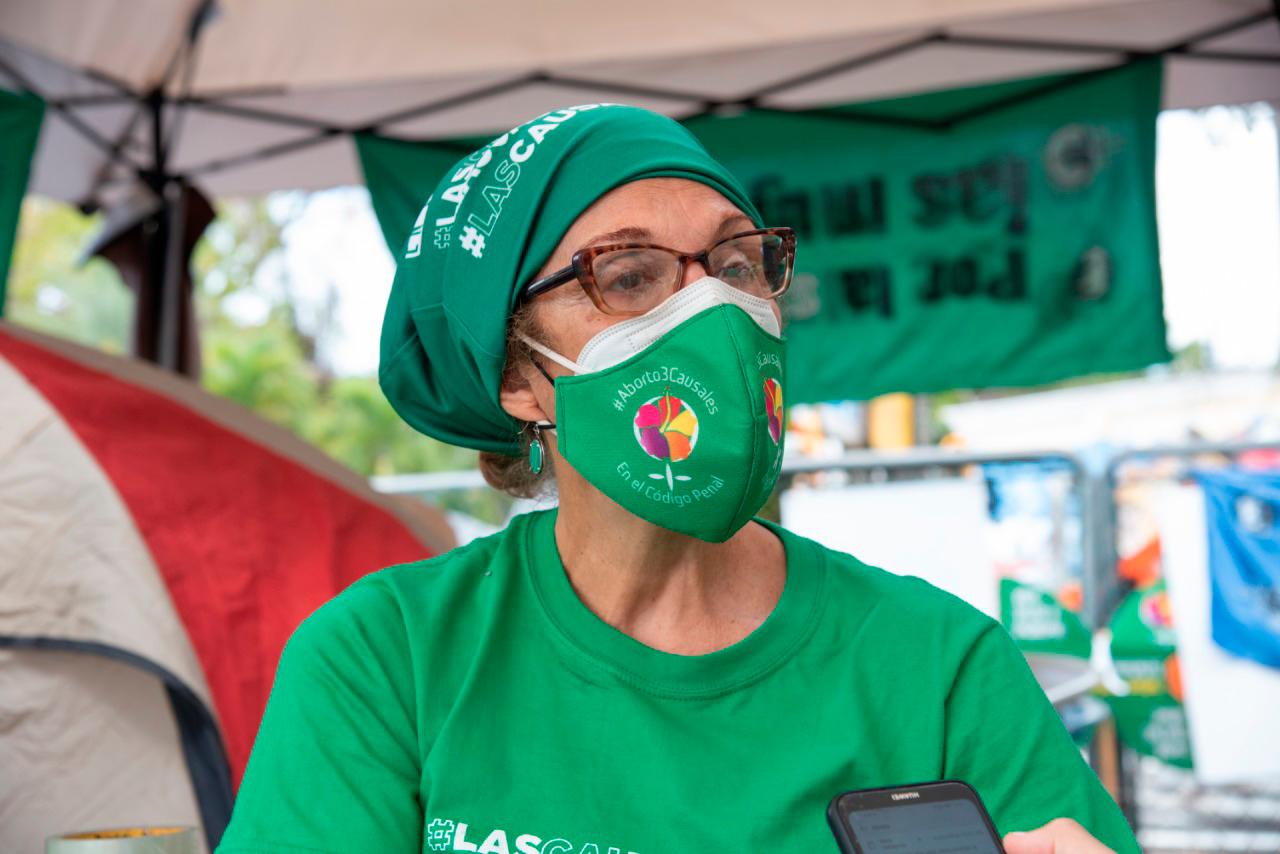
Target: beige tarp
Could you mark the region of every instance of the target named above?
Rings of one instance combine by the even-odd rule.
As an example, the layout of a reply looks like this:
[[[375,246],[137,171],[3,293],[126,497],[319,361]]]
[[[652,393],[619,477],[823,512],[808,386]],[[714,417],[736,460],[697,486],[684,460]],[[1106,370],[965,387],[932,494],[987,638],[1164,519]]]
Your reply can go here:
[[[189,692],[225,735],[227,718],[219,715],[210,677],[174,600],[172,552],[167,576],[149,542],[146,526],[76,425],[103,424],[111,415],[100,401],[71,415],[49,396],[50,376],[33,369],[34,359],[9,345],[0,350],[0,852],[41,851],[46,836],[79,830],[135,824],[187,824],[202,828],[207,814],[199,807],[170,691]],[[163,370],[1,323],[0,335],[62,357],[94,373],[70,382],[73,389],[121,384],[163,400],[258,447],[270,465],[250,463],[245,478],[267,477],[295,467],[364,504],[385,512],[430,553],[446,552],[455,543],[445,518],[432,507],[374,492],[363,479],[290,433]],[[206,486],[182,462],[209,449],[184,435],[170,424],[140,423],[137,431],[169,445],[147,444],[198,491]],[[299,558],[285,545],[246,532],[242,540],[264,551],[263,565],[281,566],[273,582],[288,591],[288,560]],[[325,505],[316,504],[311,536],[328,543],[368,516],[326,515]],[[229,569],[197,544],[176,559],[189,574],[225,574]],[[221,518],[216,493],[209,493],[206,512],[197,519],[150,518],[150,527],[217,527]],[[245,615],[275,598],[272,587],[235,598]],[[274,668],[273,661],[244,661],[234,675],[247,681]],[[255,637],[269,630],[265,619],[244,617],[235,630]],[[230,623],[232,614],[224,602],[201,601],[201,611]],[[245,497],[239,521],[270,513]],[[280,602],[272,622],[277,628],[300,603]],[[323,495],[320,489],[299,496],[301,506]],[[318,574],[324,561],[304,564]],[[320,582],[304,585],[314,597]],[[134,397],[116,409],[140,405]]]
[[[212,710],[206,679],[145,543],[106,475],[62,419],[13,367],[0,358],[0,393],[5,415],[0,421],[0,602],[0,633],[11,636],[48,637],[107,646],[153,661],[178,677]],[[102,656],[55,649],[0,649],[0,816],[0,851],[41,852],[46,836],[77,830],[134,823],[201,825],[200,818],[165,687],[157,676]]]

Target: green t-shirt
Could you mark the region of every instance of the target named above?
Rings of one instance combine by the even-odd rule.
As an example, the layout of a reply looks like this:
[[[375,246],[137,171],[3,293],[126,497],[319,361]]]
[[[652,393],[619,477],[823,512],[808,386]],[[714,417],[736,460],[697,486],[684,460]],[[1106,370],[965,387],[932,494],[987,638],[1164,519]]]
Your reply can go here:
[[[994,620],[926,582],[876,569],[770,524],[786,546],[787,572],[783,593],[770,616],[745,639],[708,655],[684,656],[655,650],[603,622],[580,601],[565,574],[554,540],[555,510],[516,518],[506,530],[431,560],[389,567],[357,581],[301,623],[286,647],[227,831],[217,853],[478,851],[484,854],[663,854],[674,852],[809,854],[837,850],[824,816],[829,799],[845,790],[958,777],[976,787],[1001,832],[1032,829],[1059,815],[1072,817],[1121,854],[1140,851],[1121,812],[1080,755],[1007,632]]]

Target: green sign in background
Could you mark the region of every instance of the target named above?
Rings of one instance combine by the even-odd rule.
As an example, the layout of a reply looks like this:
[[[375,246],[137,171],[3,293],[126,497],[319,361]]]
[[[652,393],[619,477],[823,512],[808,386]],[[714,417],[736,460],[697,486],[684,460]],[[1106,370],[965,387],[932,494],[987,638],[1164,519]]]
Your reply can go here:
[[[798,228],[797,278],[788,299],[789,402],[868,397],[892,391],[931,392],[960,387],[1027,386],[1094,372],[1135,369],[1167,358],[1154,208],[1154,134],[1162,81],[1159,62],[1143,62],[1114,70],[940,93],[815,114],[748,113],[740,117],[697,120],[690,129],[743,180],[767,221]]]
[[[387,245],[397,260],[403,256],[408,237],[415,221],[439,179],[457,160],[490,141],[490,136],[471,138],[447,144],[418,143],[389,139],[370,134],[355,134],[355,143],[371,202]]]
[[[1117,608],[1110,622],[1112,637],[1111,653],[1118,673],[1128,685],[1129,695],[1108,698],[1121,739],[1141,754],[1155,756],[1172,765],[1189,769],[1193,764],[1189,728],[1181,698],[1181,685],[1171,681],[1171,674],[1176,672],[1176,640],[1165,583],[1162,579],[1151,586],[1130,592]]]
[[[43,116],[43,102],[31,95],[20,95],[0,89],[0,316],[3,316],[9,268],[13,252],[22,199],[25,195],[31,163]]]
[[[799,232],[795,283],[785,301],[788,324],[787,403],[866,398],[891,391],[930,392],[962,387],[1028,386],[1095,372],[1128,370],[1167,360],[1154,206],[1155,121],[1160,99],[1161,64],[1155,59],[1100,72],[1032,79],[818,111],[786,112],[763,110],[693,119],[686,124],[745,184],[769,225],[790,225]],[[356,139],[362,166],[387,242],[397,256],[423,203],[438,179],[459,156],[487,141],[488,136],[421,145],[363,136]]]

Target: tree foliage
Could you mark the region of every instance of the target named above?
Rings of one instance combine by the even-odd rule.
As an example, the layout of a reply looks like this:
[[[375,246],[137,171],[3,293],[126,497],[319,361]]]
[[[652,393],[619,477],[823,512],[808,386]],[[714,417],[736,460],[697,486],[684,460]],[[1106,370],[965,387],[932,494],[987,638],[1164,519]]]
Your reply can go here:
[[[285,204],[272,206],[266,198],[221,202],[218,216],[195,251],[193,261],[202,331],[203,384],[214,392],[234,400],[289,429],[361,474],[370,475],[459,469],[474,465],[475,453],[443,444],[417,433],[398,417],[379,389],[375,376],[335,377],[322,359],[324,339],[333,332],[334,291],[320,298],[324,308],[313,313],[310,326],[301,321],[300,302],[281,258],[282,232],[302,201],[286,199]]]
[[[290,430],[364,476],[467,468],[475,465],[475,453],[444,444],[417,433],[399,418],[381,393],[375,376],[335,377],[322,360],[325,336],[332,332],[333,293],[321,298],[322,306],[305,324],[282,254],[284,231],[306,196],[291,193],[282,198],[234,200],[218,203],[218,216],[196,248],[193,263],[202,352],[201,385]],[[98,258],[79,264],[80,250],[99,226],[100,217],[82,215],[72,207],[46,199],[29,198],[24,202],[5,315],[14,322],[114,353],[127,352],[134,299],[111,265]]]
[[[23,203],[8,286],[5,318],[14,323],[116,354],[127,352],[134,298],[111,264],[97,257],[81,265],[78,259],[83,247],[100,226],[101,216],[83,216],[73,207],[46,199],[29,197]]]

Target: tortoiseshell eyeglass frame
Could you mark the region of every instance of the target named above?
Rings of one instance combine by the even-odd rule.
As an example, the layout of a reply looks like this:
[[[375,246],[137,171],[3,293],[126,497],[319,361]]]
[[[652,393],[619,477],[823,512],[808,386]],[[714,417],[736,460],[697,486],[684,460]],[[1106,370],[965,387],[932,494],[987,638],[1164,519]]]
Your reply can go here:
[[[684,286],[684,275],[688,262],[697,260],[709,271],[709,254],[724,243],[750,235],[775,235],[782,238],[782,248],[786,256],[786,267],[782,287],[768,298],[775,299],[785,293],[791,282],[794,265],[796,238],[794,230],[788,227],[770,227],[735,233],[719,240],[701,252],[689,254],[657,244],[634,242],[603,244],[583,248],[574,253],[570,264],[526,285],[518,295],[516,304],[521,305],[539,295],[576,280],[598,310],[607,315],[631,317],[645,314],[644,310],[626,311],[609,306],[601,294],[593,272],[594,259],[604,253],[624,249],[657,249],[674,255],[679,261],[678,273],[672,290],[673,294]]]

